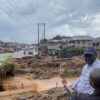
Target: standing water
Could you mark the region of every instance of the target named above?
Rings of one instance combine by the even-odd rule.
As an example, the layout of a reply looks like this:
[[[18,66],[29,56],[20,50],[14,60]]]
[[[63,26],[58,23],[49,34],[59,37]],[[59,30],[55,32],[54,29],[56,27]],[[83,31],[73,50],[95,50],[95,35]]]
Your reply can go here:
[[[5,57],[6,54],[10,54],[13,58],[21,58],[27,56],[33,56],[37,54],[37,52],[35,52],[34,48],[33,50],[33,54],[32,55],[28,54],[28,52],[27,50],[25,55],[24,52],[24,50],[18,51],[17,53],[17,51],[13,53],[1,53],[0,56],[0,61],[3,61]]]

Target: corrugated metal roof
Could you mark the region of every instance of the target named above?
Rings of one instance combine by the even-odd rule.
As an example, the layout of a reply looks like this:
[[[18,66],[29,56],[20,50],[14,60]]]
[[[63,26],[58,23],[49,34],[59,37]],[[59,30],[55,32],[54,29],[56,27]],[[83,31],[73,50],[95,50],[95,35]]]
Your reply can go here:
[[[51,50],[60,50],[59,46],[48,46],[48,49]]]
[[[96,37],[98,38],[94,38],[91,42],[88,43],[95,43],[100,42],[100,37]]]
[[[62,40],[60,40],[50,40],[47,42],[58,42]]]
[[[85,36],[81,35],[78,35],[80,36],[73,36],[71,39],[71,41],[76,40],[92,40],[93,38],[94,37],[88,36],[83,35]]]

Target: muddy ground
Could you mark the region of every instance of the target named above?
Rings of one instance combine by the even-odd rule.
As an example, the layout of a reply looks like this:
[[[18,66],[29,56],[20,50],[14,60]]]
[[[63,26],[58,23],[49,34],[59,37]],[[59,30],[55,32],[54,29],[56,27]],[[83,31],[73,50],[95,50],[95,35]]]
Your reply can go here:
[[[19,59],[17,59],[14,61],[20,65],[19,74],[23,74],[30,73],[32,77],[30,78],[33,79],[47,79],[60,75],[64,74],[65,71],[67,73],[66,77],[68,74],[68,78],[70,76],[75,76],[75,77],[79,76],[83,67],[84,63],[84,61],[82,57],[76,57],[65,59],[57,59],[53,60],[51,59],[37,60],[38,59],[29,58],[25,57],[27,58]]]
[[[7,96],[0,97],[0,100],[68,100],[68,93],[65,92],[64,88],[60,87],[56,87],[58,88],[53,88],[49,90],[43,91],[38,93],[34,91],[33,92],[29,92],[18,94],[11,95]]]
[[[8,91],[2,92],[0,94],[0,99],[5,100],[24,100],[21,98],[26,98],[26,100],[67,100],[68,96],[67,95],[69,94],[65,94],[65,90],[64,89],[61,81],[63,80],[59,77],[56,77],[51,79],[45,80],[35,80],[31,81],[26,79],[22,77],[23,78],[19,77],[15,77],[13,78],[9,78],[6,80],[4,82],[6,86],[6,89],[8,89]],[[68,85],[70,85],[78,78],[66,78],[66,79],[68,83]],[[10,91],[8,87],[9,87],[9,83],[8,80],[9,81],[11,82],[10,86],[11,84]],[[21,83],[23,82],[23,85],[25,86],[23,89]]]
[[[1,95],[0,98],[2,100],[25,100],[22,98],[26,98],[26,100],[67,100],[67,97],[69,97],[64,94],[64,89],[61,87],[57,87],[52,89],[48,88],[48,90],[41,92],[36,92],[38,87],[37,86],[33,81],[37,79],[39,80],[50,79],[56,77],[62,77],[60,76],[67,77],[78,77],[80,74],[84,64],[84,61],[82,57],[76,57],[65,59],[47,59],[41,60],[35,59],[31,57],[25,57],[21,58],[15,59],[15,63],[19,64],[20,68],[18,71],[18,74],[17,72],[16,77],[20,77],[25,79],[24,84],[22,80],[23,79],[17,78],[12,79],[10,78],[4,79],[3,84],[5,90],[10,90],[27,89],[35,87],[31,92],[29,91],[23,90],[26,91],[25,93],[21,92],[20,94],[16,93],[14,95],[4,96],[2,97]],[[45,87],[45,85],[41,86],[44,87]],[[54,79],[53,82],[55,81]],[[65,74],[66,73],[68,74]],[[49,86],[49,83],[48,84]]]

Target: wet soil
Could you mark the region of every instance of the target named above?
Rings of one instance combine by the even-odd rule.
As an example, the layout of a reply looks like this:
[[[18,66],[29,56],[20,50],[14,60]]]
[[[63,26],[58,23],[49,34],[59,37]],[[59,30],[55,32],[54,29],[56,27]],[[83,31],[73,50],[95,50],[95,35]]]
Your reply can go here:
[[[84,64],[84,60],[80,57],[75,57],[71,59],[60,59],[50,60],[52,59],[39,60],[28,57],[29,58],[25,57],[27,58],[21,58],[15,59],[15,63],[18,63],[20,67],[18,74],[14,77],[9,77],[3,80],[3,87],[5,91],[6,92],[1,93],[0,98],[0,99],[5,100],[18,100],[16,99],[22,97],[28,98],[25,100],[67,100],[65,95],[64,94],[64,90],[62,84],[62,82],[61,73],[65,71],[63,70],[67,70],[68,73],[70,73],[71,77],[67,76],[66,81],[67,79],[67,84],[70,85],[75,81],[80,74],[81,70],[82,69]],[[17,99],[19,100],[21,100],[21,99]]]

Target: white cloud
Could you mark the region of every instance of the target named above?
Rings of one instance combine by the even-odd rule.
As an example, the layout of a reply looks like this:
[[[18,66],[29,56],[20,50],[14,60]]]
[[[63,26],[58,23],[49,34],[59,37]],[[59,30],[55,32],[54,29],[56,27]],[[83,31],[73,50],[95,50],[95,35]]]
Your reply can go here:
[[[87,35],[87,34],[84,30],[76,28],[74,29],[72,29],[73,36],[74,35]]]
[[[58,34],[70,36],[77,35],[84,35],[89,34],[93,36],[100,36],[99,34],[100,32],[100,0],[74,0],[76,1],[70,0],[28,0],[0,0],[0,37],[3,38],[7,38],[13,41],[15,40],[17,41],[28,42],[32,42],[37,41],[37,23],[46,23],[46,37],[48,37],[49,38]],[[42,32],[41,36],[43,34]]]
[[[50,38],[58,34],[60,35],[69,36],[73,36],[73,34],[69,28],[69,26],[67,25],[63,25],[65,26],[60,26],[52,29],[52,30],[48,32],[48,38]]]
[[[10,38],[5,37],[4,38],[0,38],[0,40],[7,42],[11,42],[13,40],[8,39]]]

